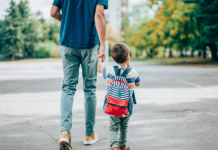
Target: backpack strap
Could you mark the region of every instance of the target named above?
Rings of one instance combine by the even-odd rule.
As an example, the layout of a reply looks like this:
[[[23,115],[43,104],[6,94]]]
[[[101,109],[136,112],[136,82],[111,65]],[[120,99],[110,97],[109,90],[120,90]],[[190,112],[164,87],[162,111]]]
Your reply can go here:
[[[127,76],[130,71],[131,73],[132,68],[128,67],[124,70],[124,71],[121,76],[126,77]]]
[[[137,104],[135,94],[135,92],[133,92],[133,96],[132,94],[134,104]]]
[[[115,75],[118,76],[120,76],[121,72],[121,71],[118,66],[114,66]]]

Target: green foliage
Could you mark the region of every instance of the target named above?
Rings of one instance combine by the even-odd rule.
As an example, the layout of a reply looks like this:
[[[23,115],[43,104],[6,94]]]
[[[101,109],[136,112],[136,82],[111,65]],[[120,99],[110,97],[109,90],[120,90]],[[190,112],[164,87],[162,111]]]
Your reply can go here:
[[[55,42],[51,41],[47,41],[45,42],[41,42],[36,45],[34,49],[34,52],[35,58],[46,58],[53,57],[57,57],[57,44]]]
[[[57,24],[55,21],[54,23],[50,23],[48,26],[48,38],[50,41],[54,41],[57,45],[59,42],[59,36],[60,24]]]
[[[31,14],[28,4],[29,4],[28,0],[22,0],[17,4],[12,0],[11,0],[9,8],[6,11],[6,15],[4,20],[0,20],[0,59],[7,57],[11,57],[13,61],[16,55],[22,58],[26,57],[31,58],[35,56],[38,57],[47,57],[54,56],[50,54],[50,49],[48,53],[48,44],[51,44],[51,48],[57,49],[57,45],[59,40],[59,32],[60,24],[56,22],[47,23],[43,18],[40,12],[37,12],[37,14]],[[35,46],[43,45],[44,42],[44,48],[40,48]],[[33,51],[37,48],[37,52]],[[39,52],[42,53],[43,54],[39,54]],[[46,50],[44,51],[41,50]],[[57,53],[56,56],[57,58]]]
[[[18,8],[13,0],[11,0],[10,5],[10,7],[6,10],[8,14],[5,17],[5,19],[3,25],[4,34],[3,37],[3,41],[5,45],[4,45],[7,50],[6,55],[12,55],[12,60],[14,60],[14,58],[15,54],[21,51],[22,43],[23,42],[22,38],[21,25],[22,19],[19,12]]]
[[[23,57],[31,57],[33,56],[33,52],[34,46],[38,42],[37,35],[38,34],[36,28],[37,30],[37,20],[33,19],[34,16],[30,14],[30,11],[28,7],[29,2],[26,0],[25,1],[21,0],[18,4],[17,6],[19,10],[20,14],[22,18],[21,28],[22,32],[22,36],[23,35],[21,40],[23,41],[23,47],[22,51]]]
[[[216,45],[218,44],[218,0],[205,0],[185,1],[189,3],[184,3],[184,0],[148,0],[147,5],[141,4],[134,7],[133,15],[135,23],[131,26],[125,31],[126,34],[125,39],[128,44],[135,47],[140,51],[146,51],[148,56],[160,55],[162,52],[164,57],[167,50],[170,50],[169,54],[172,56],[172,49],[177,50],[181,52],[181,57],[183,57],[183,51],[187,51],[191,46],[193,56],[195,49],[203,49],[206,56],[206,46],[209,46],[212,52],[212,56],[213,60],[217,60],[217,49]],[[146,17],[148,15],[142,15],[147,14],[148,8],[154,8],[154,5],[157,10],[154,18],[153,19]],[[136,57],[138,53],[136,50]],[[199,3],[193,3],[197,1]]]
[[[218,37],[218,1],[216,0],[197,0],[197,8],[194,14],[198,23],[199,29],[201,35],[200,40],[204,45],[204,46],[207,45],[209,46],[212,52],[212,58],[215,62],[216,61],[218,60],[217,55]]]

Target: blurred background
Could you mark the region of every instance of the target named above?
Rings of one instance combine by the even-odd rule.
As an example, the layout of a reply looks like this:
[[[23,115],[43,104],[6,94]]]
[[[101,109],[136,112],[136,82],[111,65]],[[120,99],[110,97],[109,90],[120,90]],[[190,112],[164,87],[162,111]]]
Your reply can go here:
[[[140,86],[135,89],[137,103],[134,107],[134,112],[129,123],[128,142],[132,150],[144,150],[148,149],[157,150],[218,150],[218,63],[217,59],[218,37],[218,0],[109,0],[109,9],[105,11],[107,22],[107,31],[106,36],[110,57],[110,48],[117,42],[125,42],[130,46],[131,58],[131,67],[137,70],[142,80]],[[17,149],[28,150],[53,150],[58,149],[58,141],[60,125],[60,101],[63,76],[62,65],[59,53],[59,33],[60,23],[50,17],[50,10],[53,0],[0,0],[0,129],[0,150],[13,150]],[[97,144],[90,146],[84,146],[83,142],[85,125],[84,120],[84,99],[82,69],[79,69],[79,81],[74,99],[73,110],[72,145],[74,150],[109,150],[109,138],[108,134],[109,122],[108,116],[102,112],[103,101],[106,93],[106,82],[98,72],[96,96],[97,94],[96,121],[95,131],[101,139]],[[109,62],[102,64],[105,66],[114,64],[109,56]]]
[[[109,0],[109,10],[105,10],[107,22],[107,33],[106,38],[109,43],[109,49],[115,42],[124,42],[131,46],[131,55],[134,60],[146,60],[150,62],[157,63],[210,63],[217,60],[218,34],[218,18],[217,13],[218,1],[190,0]],[[50,10],[53,0],[2,0],[0,8],[0,60],[15,60],[37,58],[59,58],[59,33],[60,23],[50,17]]]

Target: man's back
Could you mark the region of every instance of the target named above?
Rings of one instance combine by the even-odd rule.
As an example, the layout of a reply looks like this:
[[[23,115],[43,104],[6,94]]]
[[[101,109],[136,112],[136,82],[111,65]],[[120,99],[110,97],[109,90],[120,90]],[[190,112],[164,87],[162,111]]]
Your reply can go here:
[[[58,8],[62,10],[61,28],[60,31],[60,45],[69,47],[74,48],[83,49],[87,48],[91,48],[98,44],[99,44],[99,42],[98,35],[96,30],[94,17],[95,15],[96,5],[101,4],[105,5],[105,9],[108,7],[107,0],[54,0],[53,5],[57,6]]]

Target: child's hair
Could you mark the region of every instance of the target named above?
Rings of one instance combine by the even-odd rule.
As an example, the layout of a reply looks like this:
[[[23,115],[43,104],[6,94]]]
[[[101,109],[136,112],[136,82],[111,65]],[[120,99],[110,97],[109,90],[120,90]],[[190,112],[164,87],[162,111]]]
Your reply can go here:
[[[127,57],[129,54],[129,49],[127,45],[123,43],[119,43],[115,44],[112,48],[111,53],[112,57],[116,63],[123,63],[125,62]]]

